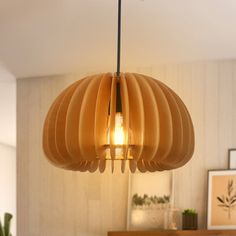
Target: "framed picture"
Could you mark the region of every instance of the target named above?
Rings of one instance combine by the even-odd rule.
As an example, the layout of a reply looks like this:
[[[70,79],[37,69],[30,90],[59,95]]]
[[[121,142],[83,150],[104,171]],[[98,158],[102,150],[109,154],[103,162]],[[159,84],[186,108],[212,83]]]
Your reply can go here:
[[[236,170],[212,170],[208,172],[208,204],[207,225],[208,229],[236,229]]]
[[[129,188],[127,220],[127,226],[128,230],[139,230],[164,229],[164,214],[166,210],[170,207],[173,200],[173,171],[164,171],[163,172],[147,173],[142,173],[138,172],[130,175],[129,180]]]
[[[228,168],[231,169],[236,169],[236,149],[229,149],[228,152]]]

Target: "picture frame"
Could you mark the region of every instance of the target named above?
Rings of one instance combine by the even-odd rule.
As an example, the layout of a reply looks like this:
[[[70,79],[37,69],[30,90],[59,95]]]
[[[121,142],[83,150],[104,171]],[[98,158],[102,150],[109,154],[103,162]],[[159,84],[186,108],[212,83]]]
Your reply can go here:
[[[127,212],[127,230],[147,230],[164,229],[164,214],[166,210],[170,208],[173,203],[173,187],[174,189],[173,180],[174,176],[173,171],[162,171],[164,172],[146,173],[136,172],[129,175],[128,205]],[[168,202],[166,201],[167,197],[169,198]],[[152,201],[155,202],[153,205]]]
[[[230,229],[228,230],[236,229],[236,170],[208,170],[208,190],[207,213],[207,228],[215,230],[222,229]]]
[[[229,149],[228,152],[228,168],[231,169],[236,169],[236,149]]]

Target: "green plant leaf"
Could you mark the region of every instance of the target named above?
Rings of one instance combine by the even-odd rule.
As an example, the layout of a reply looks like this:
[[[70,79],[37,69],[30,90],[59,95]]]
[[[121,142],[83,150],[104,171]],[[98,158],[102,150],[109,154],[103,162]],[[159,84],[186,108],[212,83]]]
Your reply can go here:
[[[195,209],[185,209],[183,213],[185,215],[196,215],[197,213]]]
[[[10,234],[10,230],[11,222],[12,216],[13,218],[12,214],[8,213],[5,213],[4,216],[4,231],[5,235],[3,236],[9,236]]]
[[[0,236],[4,236],[4,231],[3,226],[1,220],[0,221]]]

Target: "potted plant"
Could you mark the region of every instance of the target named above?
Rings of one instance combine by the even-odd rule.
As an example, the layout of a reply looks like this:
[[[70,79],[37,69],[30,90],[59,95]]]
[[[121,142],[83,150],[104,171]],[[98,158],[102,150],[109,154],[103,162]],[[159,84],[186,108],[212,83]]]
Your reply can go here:
[[[183,230],[197,230],[198,226],[198,215],[195,209],[187,209],[183,211],[182,216],[182,226]]]
[[[11,220],[13,216],[9,213],[5,213],[4,216],[4,223],[3,225],[0,219],[0,236],[12,236],[11,231],[10,233]]]

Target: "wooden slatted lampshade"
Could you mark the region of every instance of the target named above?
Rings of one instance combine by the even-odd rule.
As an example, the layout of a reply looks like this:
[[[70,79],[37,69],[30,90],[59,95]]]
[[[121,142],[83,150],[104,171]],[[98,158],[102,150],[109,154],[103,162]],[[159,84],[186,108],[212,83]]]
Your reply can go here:
[[[119,77],[110,73],[106,73],[87,77],[76,82],[64,90],[56,99],[49,110],[44,124],[43,137],[43,149],[49,161],[59,167],[70,170],[95,172],[98,168],[102,173],[104,171],[108,162],[110,162],[113,171],[115,161],[120,161],[122,173],[125,168],[127,162],[132,173],[137,169],[142,172],[149,171],[151,172],[174,169],[182,166],[188,162],[192,156],[194,149],[194,133],[192,121],[186,107],[180,98],[169,88],[161,82],[147,76],[133,73],[121,73]],[[121,104],[120,108],[117,104]]]

